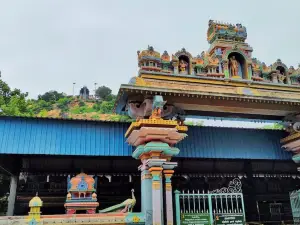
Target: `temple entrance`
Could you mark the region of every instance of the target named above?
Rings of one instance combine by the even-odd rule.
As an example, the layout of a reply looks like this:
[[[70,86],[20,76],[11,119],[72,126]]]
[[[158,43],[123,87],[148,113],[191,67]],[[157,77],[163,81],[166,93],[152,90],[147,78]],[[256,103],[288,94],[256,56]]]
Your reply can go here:
[[[236,52],[233,52],[228,55],[228,59],[229,71],[230,77],[237,78],[237,76],[244,79],[247,79],[247,66],[245,58],[241,54]],[[233,75],[234,71],[232,67],[234,67],[235,64],[237,66],[235,75],[234,73]]]

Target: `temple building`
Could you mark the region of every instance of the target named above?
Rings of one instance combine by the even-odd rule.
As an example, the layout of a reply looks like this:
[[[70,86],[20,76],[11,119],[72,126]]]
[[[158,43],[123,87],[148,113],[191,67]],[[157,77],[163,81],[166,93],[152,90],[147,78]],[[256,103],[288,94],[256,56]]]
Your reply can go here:
[[[172,54],[164,50],[161,54],[152,46],[137,52],[138,74],[120,87],[114,109],[115,114],[128,114],[135,122],[131,123],[66,119],[32,118],[0,117],[0,130],[2,134],[0,141],[0,167],[11,179],[8,215],[26,215],[29,210],[28,203],[37,192],[42,202],[42,215],[84,213],[94,214],[113,213],[124,213],[131,216],[128,221],[149,225],[167,224],[180,223],[181,216],[184,212],[205,214],[211,222],[222,216],[215,213],[233,213],[227,206],[234,207],[232,199],[230,204],[221,203],[218,210],[206,209],[206,202],[200,193],[208,193],[208,200],[214,193],[214,199],[208,202],[218,204],[217,196],[223,199],[222,190],[234,189],[235,196],[243,195],[241,205],[237,199],[234,213],[241,213],[245,221],[272,222],[277,225],[280,221],[293,221],[293,216],[289,193],[299,189],[300,175],[297,169],[300,158],[299,111],[300,113],[300,68],[288,67],[283,61],[275,58],[273,63],[268,66],[263,62],[253,57],[253,48],[246,42],[247,34],[246,28],[240,24],[232,24],[208,21],[207,39],[210,45],[209,49],[194,56],[184,48]],[[219,117],[225,119],[251,119],[275,121],[281,121],[287,130],[280,130],[194,126],[185,126],[185,119],[191,116]],[[190,210],[190,199],[191,193],[195,194],[192,199],[194,204]]]

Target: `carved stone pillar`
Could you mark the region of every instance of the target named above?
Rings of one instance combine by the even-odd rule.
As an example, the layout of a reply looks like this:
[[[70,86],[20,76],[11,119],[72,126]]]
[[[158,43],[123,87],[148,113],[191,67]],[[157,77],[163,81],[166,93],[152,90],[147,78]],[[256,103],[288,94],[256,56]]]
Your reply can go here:
[[[13,216],[14,214],[14,210],[16,195],[17,185],[18,177],[14,175],[12,175],[10,181],[10,191],[8,199],[8,205],[7,212],[7,216]]]
[[[225,78],[229,78],[230,76],[229,70],[228,61],[223,61],[224,71]]]
[[[178,62],[173,62],[173,64],[172,64],[174,68],[174,74],[178,74],[179,73],[178,68]]]
[[[153,225],[162,225],[162,219],[163,219],[162,215],[163,199],[160,197],[162,196],[161,189],[161,177],[163,168],[159,167],[153,167],[148,170],[151,172],[152,178],[152,201],[153,207],[152,205],[153,213]]]
[[[165,189],[166,209],[167,225],[173,225],[173,202],[172,187],[171,178],[174,172],[174,170],[165,170],[163,171],[165,178]]]
[[[251,80],[252,78],[252,68],[251,64],[248,64],[248,68],[247,79]]]
[[[147,163],[147,158],[142,158],[141,161],[142,161],[142,165],[138,168],[141,172],[141,199],[142,197],[141,206],[141,210],[144,214],[145,212],[145,219],[146,217],[145,224],[148,225],[152,225],[153,216],[152,201],[152,176],[148,166],[146,163]]]
[[[272,82],[274,83],[278,83],[278,74],[277,73],[273,73],[272,75],[271,73]]]

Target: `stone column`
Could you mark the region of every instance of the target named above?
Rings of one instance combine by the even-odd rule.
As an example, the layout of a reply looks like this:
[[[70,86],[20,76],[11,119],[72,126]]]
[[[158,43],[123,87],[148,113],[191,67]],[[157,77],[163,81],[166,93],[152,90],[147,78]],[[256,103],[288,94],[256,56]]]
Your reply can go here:
[[[271,74],[273,84],[274,83],[278,83],[278,74],[277,73],[273,73],[274,74]]]
[[[148,170],[151,172],[152,178],[152,199],[153,219],[153,225],[161,225],[163,224],[162,215],[163,200],[161,197],[162,193],[161,192],[161,176],[163,168],[159,167],[152,167]]]
[[[230,74],[229,70],[228,61],[224,61],[223,64],[224,68],[224,72],[225,78],[230,78]]]
[[[251,64],[248,64],[248,68],[247,79],[252,80],[252,68]]]
[[[220,57],[219,59],[219,64],[218,65],[219,69],[219,73],[223,73],[222,62]]]
[[[139,168],[139,169],[141,172],[141,199],[142,197],[141,206],[141,210],[144,214],[145,212],[145,224],[148,225],[152,225],[153,218],[152,199],[152,176],[147,165],[146,164],[146,159],[142,159],[142,164]]]
[[[13,216],[14,212],[14,208],[15,204],[16,194],[17,186],[18,176],[13,175],[11,176],[10,185],[10,191],[8,199],[8,205],[7,212],[7,216]]]
[[[174,69],[173,73],[176,74],[180,73],[178,71],[178,62],[173,62],[173,64],[172,64],[174,68]]]
[[[172,187],[171,178],[174,172],[174,170],[164,170],[165,182],[165,187],[166,205],[166,209],[167,225],[173,225],[173,206],[172,191]]]

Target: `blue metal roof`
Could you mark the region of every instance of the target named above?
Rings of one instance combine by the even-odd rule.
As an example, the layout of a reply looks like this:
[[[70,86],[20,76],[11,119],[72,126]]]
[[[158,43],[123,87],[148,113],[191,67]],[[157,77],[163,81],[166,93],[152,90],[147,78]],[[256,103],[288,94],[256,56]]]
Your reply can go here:
[[[232,128],[210,127],[189,127],[187,139],[178,144],[177,147],[181,150],[178,157],[199,158],[231,158],[238,159],[236,158],[245,159],[270,159],[287,160],[291,159],[291,154],[282,149],[280,143],[280,139],[286,136],[285,131],[271,130],[250,129]]]
[[[10,118],[0,117],[0,154],[31,154],[54,155],[71,155],[94,156],[131,156],[133,148],[125,143],[124,135],[129,125],[128,123],[98,122],[53,120],[43,119]],[[188,137],[178,145],[181,151],[178,157],[197,158],[215,158],[266,159],[289,160],[292,156],[280,148],[280,139],[286,134],[282,131],[272,130],[261,130],[230,128],[202,127],[189,127]]]

